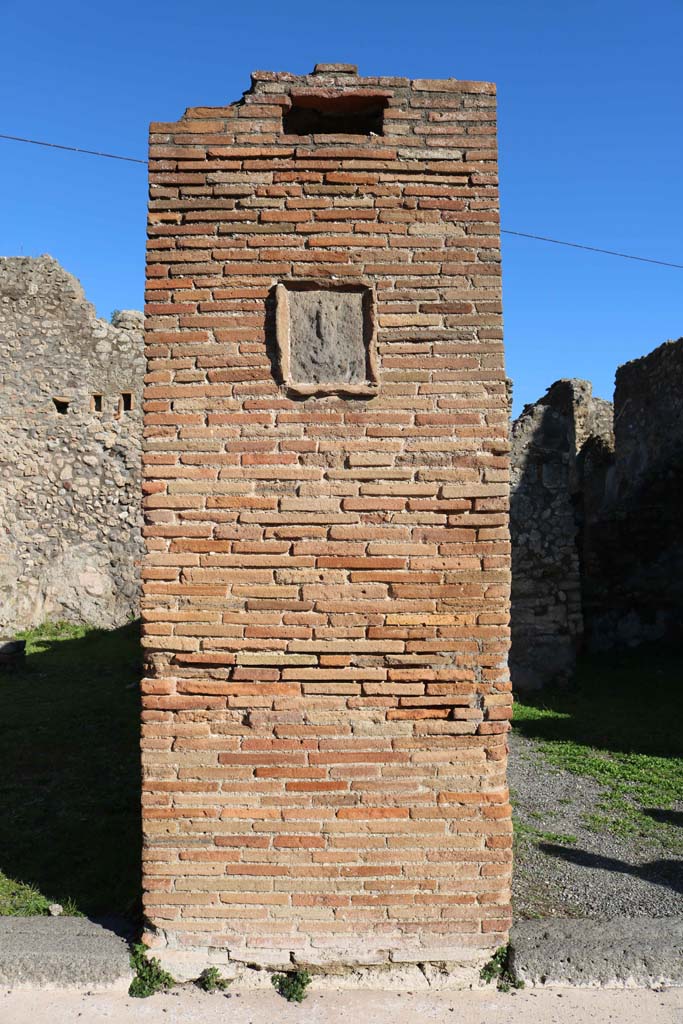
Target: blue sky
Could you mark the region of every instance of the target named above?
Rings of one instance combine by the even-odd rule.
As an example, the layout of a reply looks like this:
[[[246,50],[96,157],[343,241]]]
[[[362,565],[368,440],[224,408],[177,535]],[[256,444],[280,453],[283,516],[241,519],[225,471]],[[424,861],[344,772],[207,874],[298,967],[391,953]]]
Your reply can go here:
[[[193,4],[176,0],[9,3],[3,3],[0,49],[0,132],[145,158],[148,121],[177,119],[189,105],[220,105],[240,97],[254,68],[307,73],[316,62],[357,62],[360,73],[490,80],[498,82],[503,227],[683,263],[683,229],[680,47],[683,36],[683,0],[577,2],[567,5],[540,0],[491,0],[487,3],[391,0],[231,3]],[[611,398],[615,366],[683,333],[683,272],[504,235],[504,299],[508,371],[514,379],[516,408],[539,397],[553,380],[566,375],[592,379],[597,394]],[[0,141],[0,255],[51,253],[79,278],[101,315],[142,304],[146,188],[145,167]]]

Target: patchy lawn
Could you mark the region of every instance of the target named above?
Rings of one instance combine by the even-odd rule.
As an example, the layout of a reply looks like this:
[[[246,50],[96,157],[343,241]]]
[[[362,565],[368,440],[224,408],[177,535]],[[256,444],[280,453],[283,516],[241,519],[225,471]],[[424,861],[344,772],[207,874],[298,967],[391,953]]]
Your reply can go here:
[[[60,902],[68,913],[132,915],[137,912],[140,889],[140,848],[139,688],[140,668],[139,629],[136,622],[111,632],[57,623],[22,634],[27,641],[26,668],[0,675],[0,914],[45,914],[50,902]]]
[[[517,912],[523,916],[555,914],[590,916],[614,913],[664,915],[683,911],[683,734],[680,723],[683,694],[683,654],[643,649],[623,654],[585,658],[580,662],[573,686],[562,689],[550,689],[520,697],[515,705],[510,773],[514,809]]]
[[[607,790],[601,802],[586,812],[586,824],[598,830],[604,829],[621,834],[656,835],[666,846],[683,853],[679,816],[672,808],[683,799],[683,656],[641,650],[626,654],[585,658],[579,665],[574,686],[563,689],[546,690],[518,698],[515,706],[514,727],[521,735],[535,741],[548,763],[573,773],[592,778]]]

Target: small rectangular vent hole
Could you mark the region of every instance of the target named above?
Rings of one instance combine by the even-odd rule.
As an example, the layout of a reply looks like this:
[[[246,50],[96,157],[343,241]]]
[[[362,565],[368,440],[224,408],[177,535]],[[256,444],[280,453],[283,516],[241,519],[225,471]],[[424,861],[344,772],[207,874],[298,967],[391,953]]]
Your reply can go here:
[[[67,399],[59,398],[53,398],[53,402],[57,413],[61,415],[66,415],[68,411],[69,407],[69,402]]]
[[[133,397],[131,392],[122,392],[121,394],[119,406],[119,414],[121,414],[132,411],[133,405]]]
[[[91,401],[91,411],[94,413],[101,413],[103,408],[103,396],[100,394],[93,394]]]
[[[383,135],[383,115],[389,99],[384,95],[370,94],[360,95],[356,93],[333,96],[309,95],[296,94],[292,99],[291,107],[283,112],[283,134],[304,135],[326,134]]]

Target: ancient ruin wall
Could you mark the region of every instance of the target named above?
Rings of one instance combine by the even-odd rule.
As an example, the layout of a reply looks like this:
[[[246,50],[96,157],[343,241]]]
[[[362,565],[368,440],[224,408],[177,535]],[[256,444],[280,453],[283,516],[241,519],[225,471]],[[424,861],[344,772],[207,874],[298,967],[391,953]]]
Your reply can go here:
[[[527,406],[512,426],[510,527],[512,543],[511,677],[515,689],[535,689],[551,683],[569,682],[583,638],[581,567],[585,451],[594,449],[597,438],[611,449],[611,404],[593,396],[590,383],[580,380],[561,380],[554,383],[537,403]],[[590,471],[597,474],[594,455]],[[600,504],[602,493],[595,500]]]
[[[154,951],[182,977],[212,962],[266,966],[447,962],[467,975],[505,940],[510,918],[511,825],[505,774],[510,692],[507,672],[509,583],[507,415],[501,332],[494,86],[484,83],[358,77],[350,67],[318,67],[310,77],[258,72],[244,100],[227,107],[190,109],[179,122],[151,126],[145,474],[147,553],[143,625],[150,670],[144,682],[144,897]]]
[[[514,686],[521,689],[570,680],[577,649],[605,650],[654,642],[679,643],[683,634],[683,519],[681,515],[683,460],[683,339],[665,344],[617,370],[614,404],[593,397],[588,382],[557,381],[537,404],[527,406],[512,428],[511,538],[513,574],[511,672]]]
[[[614,407],[615,452],[613,465],[606,474],[603,501],[586,515],[584,603],[589,645],[595,650],[658,641],[680,643],[683,632],[683,400],[683,339],[663,344],[645,356],[617,368]]]
[[[127,311],[118,315],[114,325],[97,318],[78,281],[47,255],[36,258],[0,258],[0,630],[5,634],[49,620],[63,619],[111,627],[123,623],[137,610],[141,548],[140,493],[141,398],[143,365],[141,313]]]
[[[657,480],[674,483],[683,463],[683,337],[675,341],[668,341],[641,358],[629,362],[616,369],[614,411],[615,451],[615,477],[612,498],[615,502],[633,505],[643,497],[643,490]]]

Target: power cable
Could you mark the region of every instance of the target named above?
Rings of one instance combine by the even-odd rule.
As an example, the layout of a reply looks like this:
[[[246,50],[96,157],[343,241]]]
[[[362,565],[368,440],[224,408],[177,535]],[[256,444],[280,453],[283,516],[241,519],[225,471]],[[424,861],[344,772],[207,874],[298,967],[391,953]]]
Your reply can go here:
[[[501,234],[504,234],[531,239],[578,249],[610,255],[626,259],[679,269],[683,269],[683,264],[678,264],[671,262],[621,252],[529,233],[505,229],[501,229]],[[146,165],[148,161],[136,158],[75,147],[5,134],[0,134],[0,139],[9,140],[99,157]]]
[[[543,241],[589,251],[616,256],[627,259],[650,263],[679,269],[683,269],[683,265],[656,259],[639,256],[577,243],[560,240],[554,238],[505,229],[501,229],[501,233]]]
[[[148,162],[141,159],[85,149],[81,148],[14,136],[12,135],[0,134],[0,138],[3,139],[63,150],[100,157],[119,160],[141,164],[145,164]]]

